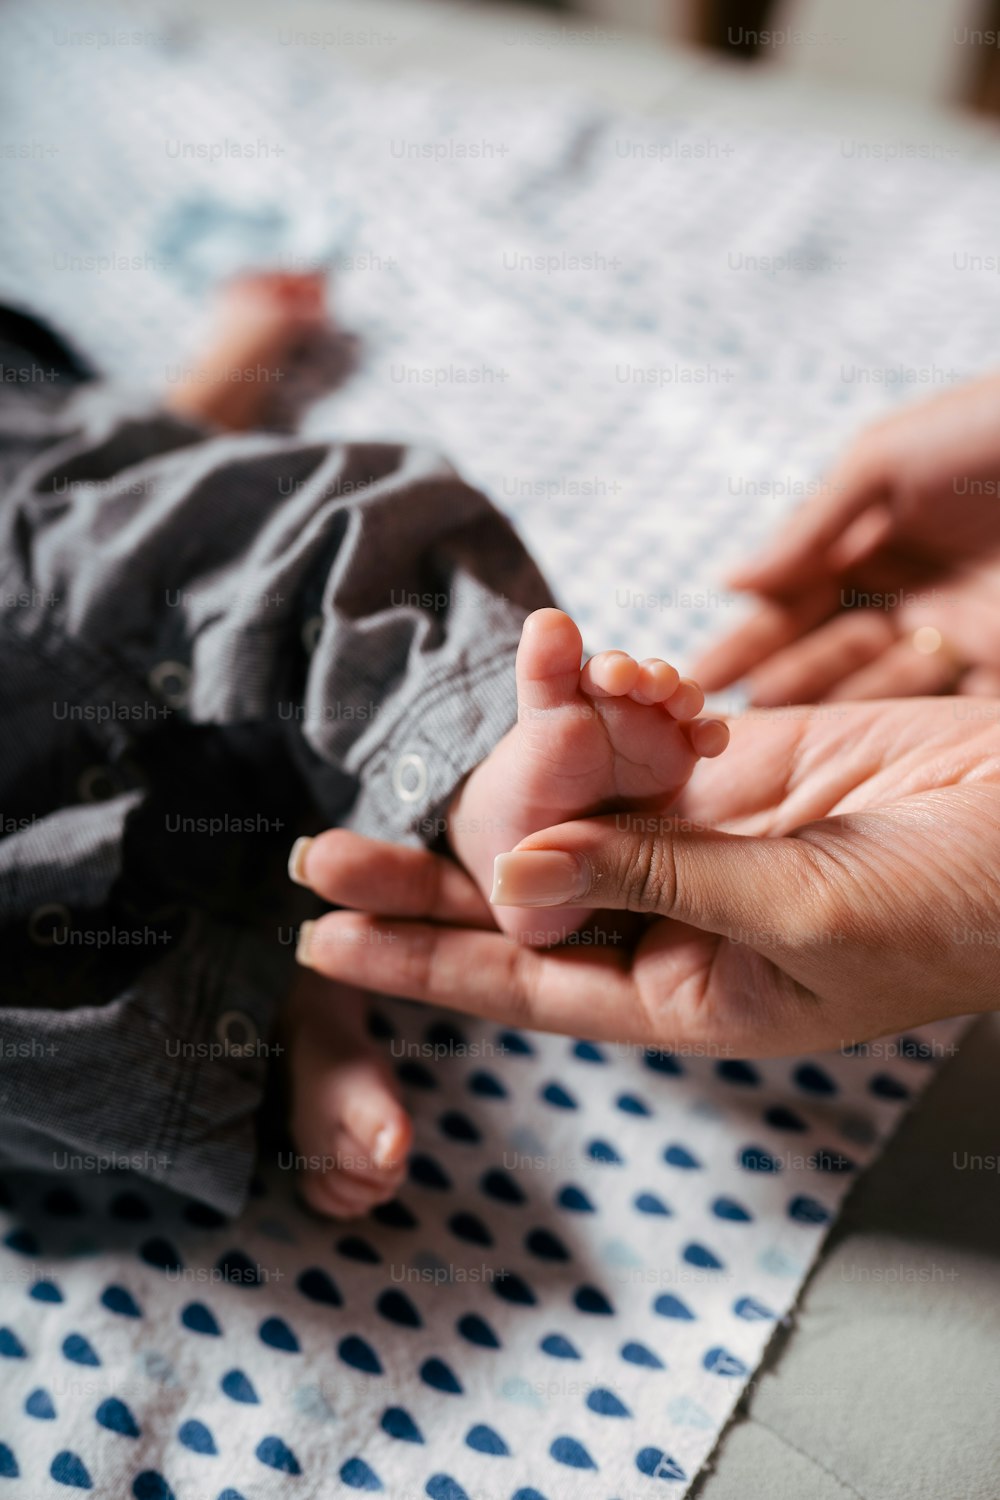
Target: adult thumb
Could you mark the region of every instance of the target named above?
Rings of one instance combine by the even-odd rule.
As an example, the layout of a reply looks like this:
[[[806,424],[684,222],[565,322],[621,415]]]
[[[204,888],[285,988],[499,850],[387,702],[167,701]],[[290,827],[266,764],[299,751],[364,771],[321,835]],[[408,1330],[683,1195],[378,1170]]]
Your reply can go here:
[[[714,831],[674,831],[678,820],[625,813],[559,825],[526,838],[510,853],[496,856],[492,903],[520,907],[588,906],[658,914],[763,950],[817,940],[829,920],[829,886],[816,848],[802,838],[741,836]]]

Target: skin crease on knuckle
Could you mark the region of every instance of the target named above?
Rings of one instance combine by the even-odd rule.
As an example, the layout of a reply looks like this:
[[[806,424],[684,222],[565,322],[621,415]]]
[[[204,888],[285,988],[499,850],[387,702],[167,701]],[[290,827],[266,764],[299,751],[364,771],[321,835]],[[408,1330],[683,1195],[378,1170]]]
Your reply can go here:
[[[670,916],[675,903],[676,889],[676,860],[673,842],[669,837],[644,836],[633,843],[628,852],[626,863],[626,890],[628,910],[640,912],[656,912]]]

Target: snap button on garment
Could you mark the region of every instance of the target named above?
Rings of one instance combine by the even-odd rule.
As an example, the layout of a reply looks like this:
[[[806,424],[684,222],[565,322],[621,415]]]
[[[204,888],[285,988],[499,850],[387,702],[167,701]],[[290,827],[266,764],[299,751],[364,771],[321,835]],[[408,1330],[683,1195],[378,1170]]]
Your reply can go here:
[[[426,793],[429,780],[426,765],[422,757],[414,752],[408,752],[399,758],[394,768],[392,779],[393,788],[400,801],[407,802],[415,802],[421,800]]]
[[[107,766],[95,765],[85,769],[78,778],[77,784],[78,794],[81,800],[88,803],[105,801],[114,796],[117,789],[115,778]]]
[[[149,683],[168,706],[176,708],[182,707],[187,703],[191,674],[189,669],[185,664],[174,661],[165,661],[156,665],[149,674]]]
[[[252,1019],[240,1010],[232,1009],[221,1014],[217,1020],[215,1029],[218,1040],[228,1047],[235,1049],[253,1047],[258,1037],[258,1030]]]
[[[28,921],[28,934],[31,941],[39,946],[50,946],[56,943],[61,935],[72,926],[72,916],[68,908],[60,903],[46,903],[36,908],[31,914]]]

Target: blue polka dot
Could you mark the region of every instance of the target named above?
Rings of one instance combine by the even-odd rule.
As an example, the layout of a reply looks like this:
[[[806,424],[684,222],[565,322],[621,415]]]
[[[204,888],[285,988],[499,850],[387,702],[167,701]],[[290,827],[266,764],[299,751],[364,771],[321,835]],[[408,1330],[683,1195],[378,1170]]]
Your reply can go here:
[[[568,1250],[561,1240],[550,1231],[543,1228],[537,1228],[529,1233],[525,1239],[525,1244],[530,1253],[544,1260],[566,1262],[571,1258]]]
[[[329,1275],[320,1268],[312,1267],[304,1270],[299,1276],[296,1283],[298,1290],[311,1301],[333,1307],[342,1307],[344,1299],[338,1287]]]
[[[524,1306],[534,1305],[536,1301],[535,1295],[528,1283],[518,1275],[508,1270],[502,1270],[491,1283],[491,1288],[497,1296],[506,1302]]]
[[[683,1260],[689,1264],[703,1269],[714,1270],[720,1270],[724,1268],[724,1263],[705,1245],[695,1242],[691,1242],[683,1249]]]
[[[339,1240],[336,1247],[339,1253],[347,1258],[363,1264],[378,1264],[382,1261],[379,1252],[363,1238],[353,1235],[348,1235]]]
[[[729,1378],[742,1377],[748,1373],[746,1365],[734,1355],[722,1347],[713,1347],[707,1351],[702,1361],[703,1367],[710,1372]]]
[[[910,1096],[910,1090],[904,1083],[888,1074],[880,1074],[870,1079],[869,1088],[872,1093],[878,1097],[889,1100],[898,1101],[907,1100]]]
[[[636,1455],[636,1466],[640,1472],[652,1478],[683,1482],[688,1476],[677,1461],[657,1447],[645,1447]]]
[[[806,1122],[792,1110],[784,1106],[774,1106],[766,1111],[764,1116],[765,1122],[773,1128],[786,1131],[803,1132],[808,1128]]]
[[[654,1215],[667,1217],[672,1215],[672,1211],[657,1195],[650,1192],[642,1192],[635,1198],[634,1205],[638,1212],[647,1215]]]
[[[487,1227],[475,1216],[470,1213],[463,1212],[455,1215],[448,1222],[448,1227],[455,1236],[467,1242],[488,1247],[493,1244],[493,1237]]]
[[[189,1419],[182,1424],[178,1431],[178,1438],[182,1445],[191,1451],[206,1456],[214,1456],[218,1451],[210,1429],[203,1423],[196,1419]]]
[[[17,1479],[20,1475],[20,1470],[14,1452],[6,1443],[0,1442],[0,1477]]]
[[[495,1168],[486,1172],[480,1180],[480,1187],[483,1193],[500,1202],[515,1205],[519,1205],[526,1201],[526,1195],[514,1177],[501,1169]]]
[[[420,1376],[424,1383],[443,1393],[455,1395],[462,1395],[462,1386],[448,1365],[441,1358],[433,1357],[424,1362],[420,1368]]]
[[[478,1315],[469,1313],[460,1318],[457,1323],[456,1327],[461,1336],[474,1345],[486,1348],[501,1348],[501,1342],[488,1323]]]
[[[673,1294],[663,1293],[656,1297],[653,1306],[655,1311],[659,1316],[686,1321],[691,1321],[695,1319],[695,1315],[683,1300]]]
[[[398,1440],[422,1445],[425,1441],[419,1428],[410,1415],[404,1409],[397,1407],[389,1407],[383,1414],[380,1424],[383,1430],[390,1436]]]
[[[261,1285],[262,1279],[259,1265],[238,1249],[230,1249],[221,1256],[215,1264],[223,1280],[232,1284],[250,1289],[257,1289]]]
[[[372,1210],[371,1217],[384,1226],[399,1229],[410,1229],[418,1227],[418,1221],[414,1214],[397,1198],[387,1203],[378,1205]]]
[[[99,1405],[95,1414],[95,1419],[99,1425],[106,1429],[131,1438],[139,1438],[140,1429],[128,1407],[118,1398],[108,1398]]]
[[[72,1362],[85,1366],[96,1367],[101,1364],[100,1359],[86,1338],[77,1332],[69,1335],[64,1339],[61,1347],[65,1357]]]
[[[481,1133],[477,1126],[467,1116],[456,1110],[448,1110],[438,1121],[439,1130],[450,1139],[463,1144],[477,1144],[481,1139]]]
[[[550,1455],[560,1464],[578,1469],[588,1469],[595,1470],[597,1466],[586,1448],[577,1440],[568,1436],[561,1436],[556,1438],[550,1447]]]
[[[639,1117],[647,1117],[651,1115],[651,1110],[638,1096],[626,1093],[618,1095],[615,1106],[622,1112]]]
[[[780,1163],[760,1146],[748,1146],[740,1153],[739,1162],[744,1169],[753,1172],[776,1173],[781,1171]]]
[[[262,1438],[255,1451],[255,1455],[260,1463],[276,1471],[292,1475],[299,1475],[302,1471],[296,1456],[279,1436],[270,1435]]]
[[[179,1272],[183,1270],[183,1261],[174,1246],[163,1237],[153,1237],[140,1246],[139,1253],[142,1260],[151,1266],[164,1271]]]
[[[535,1056],[535,1049],[524,1035],[512,1029],[508,1029],[499,1033],[497,1040],[502,1053],[525,1057]]]
[[[583,1285],[576,1290],[573,1297],[573,1301],[576,1307],[582,1312],[595,1315],[606,1316],[613,1315],[614,1309],[607,1297],[597,1288],[591,1285]]]
[[[140,1473],[133,1482],[132,1491],[135,1500],[175,1500],[174,1493],[161,1475],[155,1471],[149,1470]]]
[[[101,1303],[110,1311],[118,1315],[133,1318],[142,1318],[142,1312],[132,1295],[123,1287],[116,1285],[109,1285],[101,1295]]]
[[[428,1069],[422,1064],[412,1059],[401,1061],[397,1068],[397,1075],[400,1081],[405,1085],[425,1091],[432,1091],[438,1088],[437,1081]]]
[[[471,1500],[466,1492],[452,1477],[445,1474],[435,1474],[428,1480],[425,1491],[431,1500]]]
[[[452,1186],[451,1179],[438,1162],[425,1153],[417,1153],[411,1157],[408,1169],[410,1180],[425,1188],[437,1191],[449,1191]]]
[[[605,1388],[596,1388],[587,1395],[586,1406],[597,1415],[620,1418],[627,1418],[632,1415],[627,1406],[612,1392]]]
[[[596,1211],[593,1204],[583,1190],[573,1185],[569,1185],[558,1191],[557,1202],[560,1207],[572,1212],[592,1213]]]
[[[623,1346],[620,1352],[623,1360],[634,1365],[651,1369],[665,1369],[664,1365],[657,1355],[646,1346],[636,1341],[630,1341]]]
[[[281,1318],[271,1317],[263,1321],[259,1329],[259,1336],[262,1342],[269,1346],[282,1352],[295,1353],[299,1352],[299,1343],[291,1328]]]
[[[799,1195],[792,1199],[787,1208],[788,1217],[794,1221],[805,1224],[823,1224],[831,1217],[829,1211],[820,1203],[814,1199],[805,1195]]]
[[[27,1414],[38,1420],[53,1420],[56,1416],[56,1409],[48,1392],[42,1388],[37,1388],[29,1394],[25,1402],[25,1410]]]
[[[109,1211],[112,1216],[125,1222],[135,1223],[147,1220],[151,1217],[151,1210],[146,1202],[137,1194],[131,1191],[126,1191],[117,1195],[109,1204]]]
[[[379,1375],[383,1373],[382,1366],[373,1348],[364,1340],[355,1334],[342,1339],[338,1346],[338,1355],[345,1364],[366,1374]]]
[[[759,1072],[748,1062],[734,1059],[721,1061],[716,1064],[716,1072],[724,1081],[741,1086],[759,1086],[761,1079]]]
[[[27,1358],[25,1348],[15,1333],[9,1327],[0,1327],[0,1357],[11,1358]]]
[[[259,1399],[254,1387],[248,1377],[240,1369],[233,1369],[226,1373],[220,1381],[221,1390],[232,1400],[244,1404],[259,1404]]]
[[[468,1081],[469,1090],[479,1097],[486,1098],[502,1099],[507,1097],[507,1091],[503,1084],[494,1075],[482,1070],[473,1074]]]
[[[89,1472],[79,1456],[68,1450],[63,1450],[56,1455],[51,1464],[49,1472],[54,1481],[65,1486],[86,1490],[92,1489],[93,1485]]]
[[[727,1196],[719,1196],[713,1200],[711,1207],[712,1213],[717,1217],[726,1221],[743,1223],[752,1222],[753,1214],[736,1200]]]
[[[582,1040],[575,1043],[572,1049],[572,1053],[579,1061],[595,1064],[604,1064],[608,1061],[601,1049],[594,1043]]]
[[[8,1232],[4,1239],[4,1244],[12,1251],[26,1256],[37,1257],[42,1253],[40,1243],[36,1235],[24,1228],[16,1228]]]
[[[734,1303],[733,1308],[735,1315],[747,1321],[760,1321],[773,1320],[776,1316],[768,1307],[752,1297],[746,1296],[740,1298]]]
[[[57,1285],[49,1280],[41,1280],[34,1283],[29,1290],[29,1295],[35,1300],[48,1303],[62,1303],[64,1299],[62,1294]]]
[[[648,1049],[645,1054],[644,1059],[645,1066],[655,1072],[669,1076],[681,1076],[684,1071],[683,1067],[671,1053],[654,1049]]]
[[[596,1139],[589,1142],[586,1148],[586,1152],[589,1159],[602,1164],[619,1165],[623,1164],[622,1158],[610,1142],[600,1139]]]
[[[803,1091],[818,1095],[831,1095],[837,1093],[837,1086],[833,1079],[823,1070],[816,1065],[807,1063],[801,1065],[794,1071],[793,1076],[794,1081]]]
[[[561,1334],[550,1334],[543,1339],[540,1346],[545,1353],[553,1357],[563,1359],[579,1360],[581,1356],[572,1343]]]
[[[217,1337],[221,1336],[221,1329],[211,1310],[203,1303],[193,1302],[186,1305],[181,1313],[181,1323],[191,1331],[204,1335]]]
[[[692,1153],[679,1143],[672,1143],[663,1151],[663,1159],[668,1165],[681,1170],[693,1170],[700,1169],[701,1163]]]
[[[476,1451],[491,1456],[509,1456],[510,1451],[505,1442],[495,1430],[484,1424],[478,1424],[469,1429],[465,1439],[466,1445]]]
[[[411,1328],[418,1328],[422,1326],[422,1321],[419,1313],[410,1299],[398,1289],[388,1289],[381,1294],[376,1303],[376,1308],[381,1317],[400,1326]]]
[[[541,1091],[541,1096],[544,1101],[556,1108],[567,1110],[576,1110],[578,1106],[577,1102],[569,1092],[558,1083],[551,1082]]]

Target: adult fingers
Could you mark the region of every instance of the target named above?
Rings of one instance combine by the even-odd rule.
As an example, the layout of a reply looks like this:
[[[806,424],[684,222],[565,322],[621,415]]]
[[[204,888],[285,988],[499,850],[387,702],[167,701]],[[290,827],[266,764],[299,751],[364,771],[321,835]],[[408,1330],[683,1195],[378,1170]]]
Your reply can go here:
[[[868,438],[863,438],[831,473],[821,493],[797,511],[775,541],[757,558],[737,569],[727,580],[733,587],[765,593],[780,593],[793,588],[822,569],[825,554],[868,509],[885,501],[888,485],[888,476],[883,458]]]
[[[495,926],[491,910],[468,875],[451,859],[423,849],[415,849],[367,838],[346,829],[331,829],[309,840],[297,839],[289,861],[289,875],[333,904],[394,917],[419,918],[466,926]]]
[[[715,692],[742,678],[760,664],[810,632],[836,612],[839,602],[839,588],[832,578],[798,598],[788,601],[766,600],[752,617],[703,653],[692,668],[692,675],[707,692]]]
[[[298,955],[299,962],[327,976],[365,988],[458,1010],[508,1024],[610,1040],[642,1039],[642,1021],[631,970],[632,952],[627,942],[596,943],[547,951],[521,946],[500,933],[419,923],[388,921],[342,910],[325,916],[307,927]]]
[[[826,694],[828,700],[851,700],[933,696],[953,689],[961,668],[951,651],[941,642],[940,633],[932,627],[926,627],[929,650],[921,650],[922,630],[897,640],[874,660],[845,677]]]
[[[841,680],[877,661],[896,640],[896,631],[884,611],[862,610],[839,615],[804,638],[776,654],[750,677],[747,687],[750,703],[762,707],[815,702],[827,696]]]

